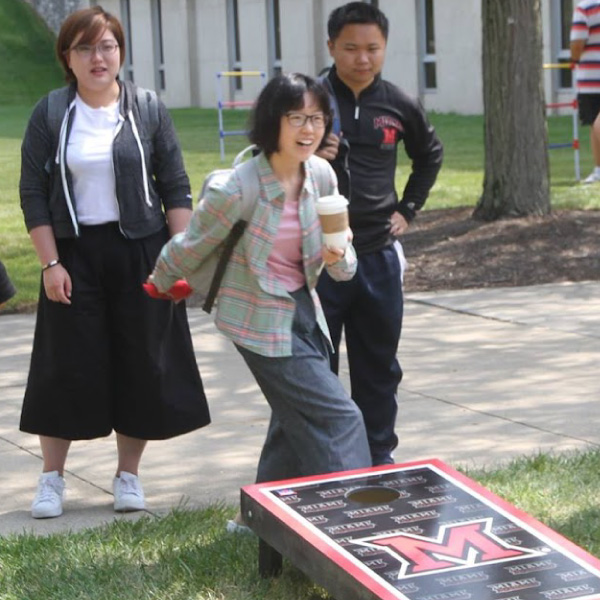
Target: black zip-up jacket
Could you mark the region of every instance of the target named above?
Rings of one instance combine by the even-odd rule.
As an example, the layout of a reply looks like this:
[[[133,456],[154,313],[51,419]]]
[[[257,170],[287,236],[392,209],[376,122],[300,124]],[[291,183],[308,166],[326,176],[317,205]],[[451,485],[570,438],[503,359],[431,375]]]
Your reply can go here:
[[[143,123],[137,101],[136,88],[131,82],[120,82],[120,116],[113,144],[113,163],[115,175],[120,229],[124,236],[133,239],[146,237],[162,229],[166,222],[164,211],[174,208],[192,208],[192,203],[189,180],[185,171],[180,147],[171,118],[164,104],[158,100],[158,123],[153,134],[150,123]],[[71,130],[75,113],[74,101],[76,89],[72,84],[60,136],[50,126],[48,112],[48,96],[41,99],[34,109],[28,124],[22,145],[22,157],[20,187],[21,205],[28,231],[42,225],[51,225],[56,238],[76,237],[79,233],[72,178],[65,162],[66,146]]]
[[[359,254],[376,251],[394,242],[390,232],[390,216],[397,210],[410,222],[424,203],[441,167],[443,154],[443,148],[419,101],[407,95],[394,85],[378,76],[356,99],[352,90],[343,83],[333,66],[328,75],[336,96],[341,124],[342,138],[338,155],[331,165],[337,173],[340,193],[349,199],[350,225],[354,234],[353,244]],[[401,140],[412,163],[412,171],[399,202],[394,183],[397,160],[397,147]]]

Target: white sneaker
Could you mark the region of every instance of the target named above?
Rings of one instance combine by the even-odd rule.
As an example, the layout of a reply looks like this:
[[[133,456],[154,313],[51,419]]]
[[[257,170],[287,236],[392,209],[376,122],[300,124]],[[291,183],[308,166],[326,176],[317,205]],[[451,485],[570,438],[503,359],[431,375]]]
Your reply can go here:
[[[226,526],[226,530],[228,533],[235,534],[251,535],[255,533],[247,526],[242,524],[237,523],[233,520],[228,520]]]
[[[589,184],[593,183],[600,182],[600,173],[595,170],[581,182],[584,184]]]
[[[120,476],[114,478],[113,483],[114,505],[114,510],[118,512],[129,512],[143,510],[145,509],[145,502],[144,493],[138,477],[122,470]]]
[[[251,528],[247,526],[244,522],[241,512],[238,512],[233,520],[228,520],[226,526],[226,532],[234,534],[243,534],[247,535],[250,534],[254,534]]]
[[[59,475],[58,471],[42,473],[39,478],[37,491],[32,503],[31,510],[32,517],[38,519],[59,517],[63,512],[62,504],[65,487],[65,482],[63,477]]]

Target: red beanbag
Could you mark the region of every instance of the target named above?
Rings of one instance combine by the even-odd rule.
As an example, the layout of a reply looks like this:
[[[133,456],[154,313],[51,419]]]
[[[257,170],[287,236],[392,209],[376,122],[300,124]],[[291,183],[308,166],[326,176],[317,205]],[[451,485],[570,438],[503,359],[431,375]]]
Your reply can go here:
[[[177,280],[170,289],[163,293],[159,292],[154,283],[148,282],[143,284],[143,287],[146,293],[151,297],[157,299],[175,300],[176,301],[184,299],[188,297],[192,294],[193,290],[185,279]]]

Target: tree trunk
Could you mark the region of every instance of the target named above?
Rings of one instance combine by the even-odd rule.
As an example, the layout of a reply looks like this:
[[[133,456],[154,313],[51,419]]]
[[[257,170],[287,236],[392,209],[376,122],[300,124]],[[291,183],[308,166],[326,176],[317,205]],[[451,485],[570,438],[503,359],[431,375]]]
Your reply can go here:
[[[473,213],[474,218],[490,221],[505,217],[549,214],[550,209],[549,174],[544,91],[541,16],[540,0],[482,0],[483,78],[484,109],[485,169],[483,193]]]

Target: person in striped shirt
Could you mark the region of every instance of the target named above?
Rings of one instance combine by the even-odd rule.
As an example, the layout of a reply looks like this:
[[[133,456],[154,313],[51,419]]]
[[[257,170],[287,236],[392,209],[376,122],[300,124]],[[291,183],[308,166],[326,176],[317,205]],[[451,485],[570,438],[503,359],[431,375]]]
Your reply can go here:
[[[579,115],[582,125],[591,125],[590,135],[591,146],[595,167],[591,174],[582,181],[586,184],[600,182],[600,33],[600,0],[580,0],[575,7],[572,22],[570,37],[571,60],[577,64],[576,74],[578,98]]]

